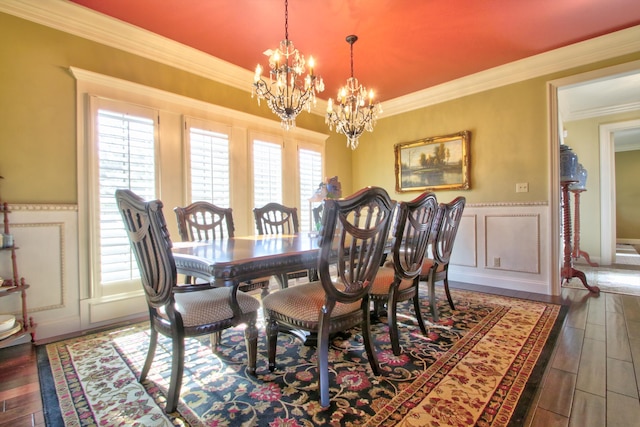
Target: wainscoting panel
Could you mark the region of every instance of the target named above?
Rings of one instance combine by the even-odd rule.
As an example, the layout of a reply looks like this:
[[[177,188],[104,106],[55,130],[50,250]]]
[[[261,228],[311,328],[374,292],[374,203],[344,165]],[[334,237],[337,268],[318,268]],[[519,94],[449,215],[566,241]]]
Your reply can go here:
[[[78,263],[77,209],[75,205],[10,205],[10,231],[14,236],[15,244],[19,248],[16,252],[16,258],[19,275],[31,286],[27,290],[27,307],[29,314],[37,324],[36,339],[64,334],[78,330],[80,325]],[[0,299],[0,312],[16,312],[19,308],[19,297],[13,296]],[[0,266],[0,277],[10,277],[11,265],[3,262]],[[7,259],[11,257],[2,255]]]
[[[530,204],[467,204],[453,250],[449,274],[451,280],[550,295],[552,288],[548,256],[551,252],[550,226],[548,205],[544,202]]]
[[[463,213],[454,245],[454,250],[451,257],[451,264],[469,267],[477,268],[477,215],[473,214],[467,214]]]
[[[485,219],[485,234],[486,250],[484,264],[485,268],[489,268],[536,274],[540,273],[539,252],[540,236],[539,215],[487,215]]]

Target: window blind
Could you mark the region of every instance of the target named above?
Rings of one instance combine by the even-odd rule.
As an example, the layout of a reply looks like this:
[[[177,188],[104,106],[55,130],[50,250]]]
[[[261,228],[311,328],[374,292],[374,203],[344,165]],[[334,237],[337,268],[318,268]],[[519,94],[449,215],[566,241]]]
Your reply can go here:
[[[230,207],[230,177],[229,154],[229,136],[223,133],[215,132],[194,127],[190,127],[189,131],[190,147],[191,193],[191,201],[206,201],[222,207]]]
[[[322,171],[322,155],[320,152],[306,149],[299,149],[299,168],[300,190],[300,229],[303,231],[310,231],[315,230],[315,225],[312,220],[311,213],[311,206],[309,200],[315,193],[319,185],[323,182]]]
[[[261,207],[270,202],[283,203],[282,180],[282,147],[278,144],[257,140],[253,140],[253,149],[254,207]]]
[[[138,267],[132,252],[115,199],[115,190],[119,188],[129,189],[146,200],[155,199],[155,143],[154,120],[151,118],[135,116],[119,112],[100,109],[97,113],[99,190],[100,278],[102,284],[135,279],[140,277]]]

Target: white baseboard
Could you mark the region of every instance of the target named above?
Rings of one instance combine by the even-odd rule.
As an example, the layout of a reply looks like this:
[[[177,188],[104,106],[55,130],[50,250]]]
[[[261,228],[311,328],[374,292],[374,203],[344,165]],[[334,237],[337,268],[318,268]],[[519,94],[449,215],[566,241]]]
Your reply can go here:
[[[619,244],[625,244],[640,245],[640,239],[616,239],[616,243]]]

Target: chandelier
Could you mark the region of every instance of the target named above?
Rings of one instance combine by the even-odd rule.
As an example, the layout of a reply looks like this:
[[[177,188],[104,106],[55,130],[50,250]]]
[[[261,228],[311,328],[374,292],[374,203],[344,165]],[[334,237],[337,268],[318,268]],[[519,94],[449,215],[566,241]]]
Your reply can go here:
[[[336,132],[346,135],[347,139],[347,144],[352,150],[358,147],[360,135],[366,130],[372,132],[377,119],[377,115],[383,111],[378,101],[374,103],[374,95],[372,90],[367,94],[366,88],[359,84],[358,80],[354,77],[353,64],[353,45],[358,39],[356,35],[348,35],[345,40],[350,44],[351,54],[351,77],[347,79],[347,84],[338,91],[335,108],[332,99],[329,99],[325,121],[329,126],[331,131],[335,125]]]
[[[269,57],[269,78],[268,83],[262,76],[262,67],[258,64],[256,68],[253,85],[252,96],[257,95],[259,106],[261,99],[266,99],[267,104],[274,114],[280,117],[282,127],[287,130],[295,126],[295,117],[304,109],[310,113],[311,103],[316,104],[316,92],[324,91],[324,83],[321,77],[315,76],[313,72],[314,64],[313,58],[309,56],[309,74],[305,76],[306,70],[304,56],[295,48],[293,42],[288,39],[288,1],[285,0],[285,39],[280,42],[279,47],[275,50],[269,49],[263,53]]]

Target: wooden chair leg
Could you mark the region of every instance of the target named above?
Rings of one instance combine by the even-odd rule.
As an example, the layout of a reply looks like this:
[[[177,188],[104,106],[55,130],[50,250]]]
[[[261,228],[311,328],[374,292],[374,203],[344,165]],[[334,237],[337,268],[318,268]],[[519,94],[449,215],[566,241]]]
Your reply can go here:
[[[151,324],[150,336],[150,340],[147,354],[145,362],[142,369],[139,378],[140,383],[145,380],[147,376],[154,358],[157,345],[158,337],[158,333]]]
[[[217,348],[221,341],[221,339],[222,331],[216,331],[218,332],[214,332],[209,335],[211,348],[212,352],[216,352]]]
[[[433,322],[437,322],[439,319],[436,300],[435,293],[435,272],[431,271],[429,275],[428,283],[428,287],[430,306],[432,314]]]
[[[245,342],[247,354],[247,363],[248,371],[250,375],[255,375],[256,370],[257,348],[258,330],[255,319],[250,322],[245,329]]]
[[[413,298],[412,298],[417,321],[422,332],[426,337],[427,331],[425,325],[422,315],[420,304],[419,292],[418,288],[419,284],[419,277],[417,277],[414,279],[416,283],[414,284],[415,288],[415,294]]]
[[[171,338],[173,342],[172,351],[172,364],[169,390],[167,394],[166,412],[171,413],[176,411],[180,393],[184,369],[184,337],[177,337],[175,336]]]
[[[278,323],[274,320],[267,318],[265,324],[266,334],[267,338],[267,342],[268,362],[269,370],[273,372],[275,370],[276,364],[275,362],[277,346],[277,338],[279,330]]]
[[[320,321],[318,332],[317,359],[317,368],[319,380],[319,385],[320,403],[321,407],[326,408],[330,406],[329,378],[328,367],[329,328],[330,324],[330,314],[333,308],[334,307],[328,307],[328,312],[323,314]]]
[[[362,322],[362,332],[366,351],[369,363],[373,371],[374,375],[380,375],[380,371],[377,356],[374,348],[373,341],[371,337],[371,324],[368,307],[369,307],[369,303],[368,298],[363,299],[362,313],[363,317]],[[389,316],[392,310],[388,307]]]
[[[389,296],[387,306],[387,318],[391,344],[394,355],[398,356],[401,354],[400,349],[399,340],[399,336],[397,320],[397,288],[392,286]],[[363,331],[363,335],[365,335],[364,330]]]
[[[448,277],[445,277],[444,280],[444,288],[449,305],[452,310],[455,310],[455,308],[450,292],[448,282]]]

